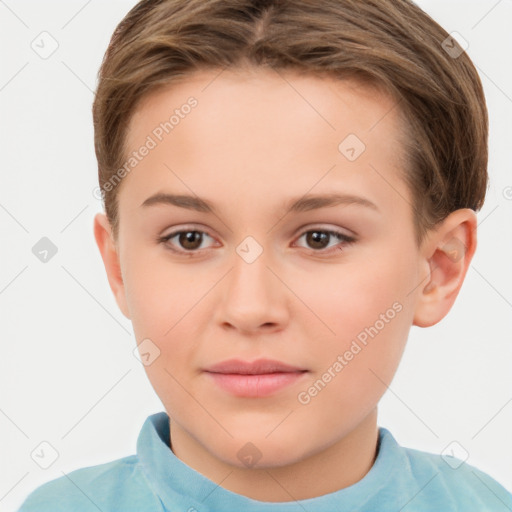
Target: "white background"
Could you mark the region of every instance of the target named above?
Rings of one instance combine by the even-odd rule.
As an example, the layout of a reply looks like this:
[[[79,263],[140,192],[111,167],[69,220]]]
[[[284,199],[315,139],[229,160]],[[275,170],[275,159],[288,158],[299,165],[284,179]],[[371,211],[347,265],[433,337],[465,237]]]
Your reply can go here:
[[[135,1],[30,1],[0,0],[0,138],[1,142],[0,165],[0,310],[2,334],[0,360],[0,510],[15,510],[30,491],[47,481],[84,466],[98,464],[134,453],[137,435],[147,415],[164,410],[133,353],[135,342],[130,322],[120,313],[110,290],[93,235],[93,217],[102,207],[91,191],[97,186],[96,163],[94,154],[91,109],[98,68],[113,30]],[[468,52],[481,74],[490,113],[490,185],[484,209],[479,213],[479,246],[455,306],[442,322],[428,329],[413,327],[403,361],[380,407],[380,424],[390,429],[402,445],[440,454],[454,439],[470,454],[467,462],[488,473],[512,490],[512,158],[510,151],[512,143],[512,2],[508,0],[469,1],[422,0],[417,3],[450,32],[458,31],[469,44]],[[41,59],[30,46],[43,30],[49,32],[60,46],[48,59]],[[47,469],[40,468],[29,455],[44,440],[58,451],[58,459]],[[59,248],[57,254],[45,264],[32,254],[33,246],[45,235]]]

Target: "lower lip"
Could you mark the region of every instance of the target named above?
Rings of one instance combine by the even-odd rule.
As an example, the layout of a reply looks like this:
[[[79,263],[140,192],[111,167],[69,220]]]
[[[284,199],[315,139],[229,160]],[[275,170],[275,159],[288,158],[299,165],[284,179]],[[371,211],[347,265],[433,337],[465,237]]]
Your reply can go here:
[[[307,372],[288,372],[264,374],[253,375],[229,374],[206,372],[214,381],[221,388],[236,396],[243,397],[262,397],[271,395],[282,389],[295,383],[304,377]]]

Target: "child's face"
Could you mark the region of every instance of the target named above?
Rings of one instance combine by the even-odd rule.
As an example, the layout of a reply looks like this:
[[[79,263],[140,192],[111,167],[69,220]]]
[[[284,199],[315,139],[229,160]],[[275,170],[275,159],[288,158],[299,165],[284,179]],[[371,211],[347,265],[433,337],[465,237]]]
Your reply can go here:
[[[239,450],[249,441],[259,450],[262,465],[284,465],[321,452],[375,418],[375,408],[397,368],[415,313],[427,268],[415,243],[410,192],[399,174],[399,127],[393,100],[352,83],[282,74],[260,71],[255,75],[200,72],[181,83],[147,97],[132,119],[127,139],[130,154],[136,150],[141,158],[122,183],[119,195],[119,254],[124,287],[117,299],[124,314],[132,320],[137,344],[148,338],[161,353],[145,370],[171,419],[174,439],[225,462],[242,466]],[[249,362],[262,358],[277,360],[305,371],[288,376],[286,386],[258,388],[252,376],[247,388],[234,376],[231,389],[224,388],[206,369],[225,360],[237,359]],[[346,203],[288,212],[287,207],[297,200],[331,194],[354,195],[374,204]],[[214,213],[166,204],[141,205],[156,193],[185,195],[211,203]],[[165,243],[157,240],[177,231],[204,231],[204,235],[175,236]],[[176,111],[175,126],[168,134],[156,129]],[[149,141],[148,136],[156,143],[144,158],[138,149]],[[337,231],[356,240],[349,244],[325,232]],[[196,107],[182,109],[191,95],[198,101]]]

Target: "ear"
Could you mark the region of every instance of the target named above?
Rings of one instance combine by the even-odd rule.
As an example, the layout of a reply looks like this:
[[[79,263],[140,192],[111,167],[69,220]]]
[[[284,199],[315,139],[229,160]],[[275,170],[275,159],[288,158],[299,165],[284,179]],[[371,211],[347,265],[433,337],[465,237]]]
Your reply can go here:
[[[109,283],[117,303],[124,316],[130,319],[130,315],[127,305],[125,291],[121,269],[118,248],[113,239],[111,226],[105,214],[97,213],[94,219],[94,235],[103,260]]]
[[[427,283],[421,285],[413,321],[413,325],[424,327],[432,326],[445,317],[453,305],[462,285],[467,271],[476,249],[477,241],[476,231],[477,225],[476,213],[471,209],[464,208],[454,211],[437,227],[430,233],[422,247],[422,256],[426,269]]]

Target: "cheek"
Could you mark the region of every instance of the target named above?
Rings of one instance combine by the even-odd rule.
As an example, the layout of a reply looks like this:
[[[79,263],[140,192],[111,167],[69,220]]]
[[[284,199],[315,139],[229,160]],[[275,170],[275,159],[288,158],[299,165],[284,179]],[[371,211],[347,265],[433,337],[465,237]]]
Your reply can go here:
[[[317,317],[316,327],[335,343],[353,338],[367,327],[379,321],[381,315],[392,309],[394,304],[398,303],[405,307],[404,301],[409,290],[407,288],[410,279],[405,277],[407,269],[389,258],[388,262],[383,259],[346,264],[330,265],[328,269],[313,272],[297,281],[297,294]],[[391,310],[389,316],[394,316],[395,311]]]
[[[412,296],[406,297],[412,288],[414,272],[411,256],[389,253],[386,258],[382,257],[358,264],[331,266],[329,271],[324,274],[318,273],[302,283],[298,293],[311,310],[315,312],[321,320],[312,317],[309,336],[317,339],[316,347],[321,344],[322,352],[308,346],[309,357],[316,362],[314,378],[337,383],[328,387],[333,391],[343,389],[343,393],[330,397],[335,400],[345,400],[359,399],[368,391],[369,395],[380,392],[386,386],[379,380],[389,383],[399,363],[412,321],[413,311]],[[323,332],[320,340],[317,332]],[[342,356],[342,363],[337,359]]]
[[[127,300],[129,305],[134,333],[138,344],[148,339],[158,347],[154,350],[160,354],[146,371],[152,380],[166,380],[168,386],[173,386],[172,379],[165,370],[178,377],[198,362],[193,359],[201,339],[201,328],[212,306],[208,292],[219,279],[215,271],[198,272],[193,265],[171,263],[164,255],[145,254],[141,250],[138,255],[134,255],[128,263],[125,274],[125,284]]]
[[[161,251],[154,249],[133,251],[125,263],[124,276],[125,291],[131,314],[133,326],[139,340],[140,336],[162,338],[171,335],[173,327],[191,309],[198,300],[204,286],[194,280],[194,275],[192,271],[169,261]]]
[[[150,352],[152,360],[149,364],[144,364],[144,369],[152,386],[168,411],[186,410],[189,396],[182,387],[189,377],[188,373],[198,364],[195,358],[200,337],[197,332],[198,327],[197,316],[204,313],[201,297],[212,286],[207,283],[194,283],[185,272],[178,272],[178,267],[161,260],[143,261],[134,259],[126,274],[127,288],[127,298],[132,315],[131,319],[137,344],[143,343],[141,353]]]

